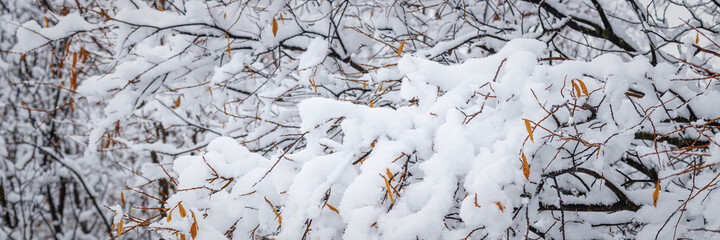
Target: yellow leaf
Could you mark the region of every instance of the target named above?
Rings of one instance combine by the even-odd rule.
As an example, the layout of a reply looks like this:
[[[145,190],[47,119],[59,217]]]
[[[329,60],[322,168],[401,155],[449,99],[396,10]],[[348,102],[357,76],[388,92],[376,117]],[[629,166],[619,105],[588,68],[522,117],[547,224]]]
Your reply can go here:
[[[529,135],[531,142],[534,142],[534,140],[531,124],[529,120],[525,119],[524,120],[524,124],[525,122],[526,129]]]
[[[363,91],[366,87],[367,82],[363,81]]]
[[[49,25],[48,21],[47,16],[44,17],[46,28],[50,27],[49,26]]]
[[[374,106],[374,102],[372,101],[369,102],[369,107],[373,108]]]
[[[578,79],[577,79],[579,83],[581,89],[583,93],[587,96],[589,96],[589,93],[587,88],[585,84],[582,80]]]
[[[280,18],[282,23],[284,24],[284,19],[282,13],[279,13],[279,18]]]
[[[403,51],[405,43],[406,43],[406,40],[403,40],[400,45],[397,51],[397,55],[400,56]]]
[[[172,221],[172,211],[169,211],[169,212],[166,222],[168,222]]]
[[[696,36],[695,43],[698,44],[699,42],[699,34],[696,34]]]
[[[179,208],[179,212],[182,218],[184,218],[186,216],[186,212],[185,209],[181,203],[178,204]]]
[[[390,170],[386,168],[386,173],[388,177],[388,178],[391,182],[393,178],[393,174],[389,171]]]
[[[527,180],[529,181],[530,169],[529,164],[528,164],[526,156],[525,157],[524,153],[521,153],[522,159],[523,160],[522,165],[523,173]]]
[[[331,210],[337,213],[338,215],[339,213],[339,212],[336,208],[331,205],[327,203],[325,205]]]
[[[504,209],[505,207],[500,203],[502,202],[499,201],[495,202],[498,207],[502,213],[503,211],[504,213]]]
[[[653,200],[653,204],[656,208],[657,204],[657,201],[659,197],[660,186],[659,179],[657,183],[656,182],[656,187],[654,191],[652,196]]]
[[[278,29],[278,24],[275,18],[273,18],[272,27],[272,31],[274,36],[276,36]]]
[[[118,225],[118,235],[121,235],[122,234],[123,226],[123,219],[121,219]]]

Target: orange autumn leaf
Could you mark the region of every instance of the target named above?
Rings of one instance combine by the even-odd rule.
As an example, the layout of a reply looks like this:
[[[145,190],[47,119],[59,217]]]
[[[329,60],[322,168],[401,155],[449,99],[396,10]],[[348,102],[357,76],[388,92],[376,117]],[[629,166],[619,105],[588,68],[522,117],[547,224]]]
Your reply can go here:
[[[121,201],[123,208],[125,204],[124,194],[121,190]]]
[[[657,183],[656,182],[656,187],[654,191],[652,196],[653,200],[653,204],[655,208],[657,205],[657,201],[659,197],[660,186],[659,179]]]
[[[501,212],[504,212],[505,207],[502,205],[500,201],[496,201],[498,202],[495,202]]]
[[[123,219],[121,219],[118,225],[118,235],[121,235],[122,234],[123,226]]]
[[[184,234],[182,234],[180,238],[180,240],[185,240],[186,239],[186,235]]]
[[[578,84],[575,83],[575,81],[572,81],[572,85],[575,90],[576,96],[579,97],[581,96],[581,91],[578,85]]]
[[[186,216],[186,212],[185,209],[181,203],[178,204],[180,216],[183,218]]]
[[[192,239],[195,239],[197,235],[198,227],[197,222],[193,222],[192,226],[191,227],[190,232]]]
[[[272,31],[274,36],[276,36],[278,29],[278,24],[275,18],[273,18],[272,27]]]
[[[403,51],[405,43],[406,43],[406,40],[403,40],[400,45],[397,51],[397,55],[400,56]]]
[[[522,165],[523,173],[527,180],[529,181],[530,169],[526,156],[525,157],[524,153],[521,153],[522,160]]]
[[[336,208],[331,205],[327,203],[325,205],[331,210],[337,213],[338,215],[339,213],[339,212]]]
[[[168,216],[166,222],[168,222],[172,221],[172,211],[169,211]]]
[[[531,124],[529,120],[525,119],[524,120],[525,126],[530,138],[531,142],[534,142],[534,140]]]
[[[578,81],[583,94],[586,94],[584,95],[589,96],[589,93],[587,88],[585,84],[582,80],[578,79],[577,79]]]
[[[178,108],[180,106],[181,102],[181,96],[178,96],[176,100],[171,108],[174,109]]]
[[[392,188],[388,180],[383,176],[383,178],[385,182],[387,191],[386,192],[390,199],[392,203],[392,204],[396,204],[395,203],[392,192]]]

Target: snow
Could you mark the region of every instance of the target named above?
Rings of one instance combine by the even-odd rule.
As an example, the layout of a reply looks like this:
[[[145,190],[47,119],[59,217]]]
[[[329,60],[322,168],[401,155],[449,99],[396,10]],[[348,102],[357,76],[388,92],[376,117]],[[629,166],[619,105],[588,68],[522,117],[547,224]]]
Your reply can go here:
[[[523,119],[539,122],[548,115],[537,103],[547,106],[577,101],[614,108],[614,118],[605,110],[599,121],[617,122],[601,129],[588,128],[589,113],[560,111],[558,115],[568,116],[568,123],[583,130],[582,137],[593,143],[613,139],[583,167],[602,172],[609,167],[607,159],[620,158],[633,140],[631,132],[644,120],[624,94],[631,87],[645,90],[646,77],[667,72],[661,68],[654,68],[641,57],[626,63],[614,55],[603,55],[590,62],[569,61],[555,66],[542,65],[537,60],[543,42],[520,39],[511,41],[497,55],[468,61],[460,65],[444,66],[420,57],[404,55],[397,68],[405,75],[400,92],[404,100],[419,99],[419,105],[402,106],[396,109],[372,107],[324,98],[312,98],[302,101],[298,107],[305,144],[303,148],[286,153],[280,150],[269,159],[252,153],[232,138],[220,137],[211,142],[202,156],[184,156],[175,160],[173,171],[179,173],[179,189],[203,187],[217,191],[213,193],[203,190],[185,192],[170,197],[172,202],[182,202],[207,214],[202,224],[213,222],[215,234],[224,233],[233,222],[239,222],[234,234],[236,240],[247,237],[247,228],[257,226],[257,230],[284,239],[294,238],[308,226],[308,220],[312,220],[310,239],[344,238],[349,239],[433,239],[463,236],[477,227],[490,238],[502,238],[509,227],[522,229],[513,215],[513,210],[538,205],[539,198],[527,199],[521,195],[528,188],[533,188],[541,174],[564,169],[565,159],[550,160],[555,148],[542,148],[541,144],[559,144],[540,128],[535,129],[535,143],[528,141]],[[656,225],[675,208],[653,208],[651,199],[652,189],[627,191],[629,199],[644,204],[636,216],[623,212],[605,218],[619,222],[636,220]],[[312,41],[306,53],[300,57],[299,68],[308,67],[321,63],[327,48],[326,42],[319,38]],[[596,204],[612,205],[619,199],[604,185],[599,192],[591,192],[586,197],[565,197],[564,202],[581,204],[591,199]],[[573,88],[562,88],[573,79],[581,79],[593,93],[589,96],[577,96]],[[603,237],[607,235],[581,235],[578,231],[591,229],[590,222],[573,224],[572,238]],[[524,178],[520,158],[521,149],[527,155],[531,170],[530,183]],[[208,182],[216,174],[234,180],[233,187],[222,188],[222,182]],[[343,134],[339,139],[326,137],[329,126],[338,123]],[[676,205],[673,195],[662,193],[658,206]],[[543,204],[559,205],[557,195],[547,193],[541,196]],[[446,228],[446,216],[454,213],[463,221]],[[645,106],[657,105],[658,99],[643,98],[638,100]],[[282,225],[268,202],[281,207]],[[636,146],[638,154],[652,154],[655,149]],[[539,124],[546,128],[557,129],[556,124],[546,121]],[[413,175],[402,180],[404,185],[400,188],[398,176],[404,173]],[[240,206],[241,210],[219,211],[229,205]],[[477,97],[477,91],[496,96],[492,98]],[[470,121],[466,114],[477,112],[483,110]],[[560,129],[554,134],[571,134],[568,129]],[[701,215],[709,211],[699,209],[692,215]],[[665,81],[667,88],[681,83]],[[387,184],[398,188],[388,193]],[[536,228],[549,228],[538,221]],[[331,211],[326,204],[334,206],[339,212]],[[571,179],[557,178],[569,184]],[[618,181],[622,179],[609,178],[605,181]],[[409,158],[420,162],[408,163]],[[166,224],[158,221],[157,228]],[[703,116],[712,114],[700,111]],[[538,216],[548,217],[547,212]]]
[[[78,32],[89,31],[93,30],[95,26],[89,23],[81,16],[77,13],[72,13],[65,16],[59,16],[57,25],[47,28],[43,28],[35,21],[28,21],[18,28],[16,34],[18,42],[13,48],[12,51],[19,52],[27,52],[36,49],[53,41],[67,37]]]

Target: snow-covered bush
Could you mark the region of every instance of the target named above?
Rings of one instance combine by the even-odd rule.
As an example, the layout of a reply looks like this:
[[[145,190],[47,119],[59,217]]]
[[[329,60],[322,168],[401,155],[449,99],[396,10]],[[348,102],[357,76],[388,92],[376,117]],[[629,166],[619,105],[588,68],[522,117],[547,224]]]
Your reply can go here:
[[[143,238],[236,238],[258,237],[295,238],[536,238],[588,238],[661,236],[714,237],[718,229],[711,212],[716,156],[717,111],[711,107],[717,93],[720,6],[714,1],[582,1],[536,0],[477,1],[443,0],[415,1],[196,0],[0,0],[0,205],[0,239],[8,239]]]
[[[690,238],[713,237],[698,229],[716,229],[720,226],[714,204],[720,193],[712,191],[717,183],[717,164],[720,160],[716,119],[720,113],[712,102],[720,98],[720,88],[715,84],[700,86],[697,81],[681,81],[694,75],[665,64],[654,67],[643,57],[626,62],[614,55],[602,55],[588,62],[568,61],[552,66],[537,61],[543,55],[544,43],[532,40],[513,40],[497,53],[486,58],[469,60],[459,65],[445,66],[421,57],[405,55],[397,65],[404,76],[399,94],[403,106],[397,108],[373,107],[325,98],[306,99],[298,106],[301,136],[287,149],[278,149],[269,159],[251,152],[238,141],[224,136],[213,140],[202,155],[180,157],[174,161],[171,174],[176,176],[178,191],[167,200],[171,217],[156,221],[150,228],[158,230],[168,239],[174,234],[196,234],[197,239],[254,239],[259,236],[283,239],[415,239],[510,238],[595,239],[624,237],[648,239],[678,237]],[[180,217],[180,211],[190,211],[195,217]]]

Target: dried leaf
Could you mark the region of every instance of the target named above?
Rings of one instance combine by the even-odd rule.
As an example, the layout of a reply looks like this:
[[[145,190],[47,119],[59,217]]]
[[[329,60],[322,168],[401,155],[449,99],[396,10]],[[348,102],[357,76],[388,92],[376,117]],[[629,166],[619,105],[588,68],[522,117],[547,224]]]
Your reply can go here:
[[[180,216],[183,218],[186,217],[186,213],[185,209],[181,203],[178,204]]]
[[[49,23],[46,15],[44,18],[44,19],[46,27],[47,29],[49,27]]]
[[[698,44],[699,42],[699,34],[696,34],[695,44]]]
[[[171,108],[174,109],[178,108],[180,106],[181,102],[181,96],[179,95]]]
[[[527,180],[529,181],[530,169],[526,156],[525,157],[524,153],[521,153],[522,161],[523,159],[522,165],[523,173]]]
[[[121,201],[123,208],[125,204],[124,194],[125,193],[121,191]],[[117,129],[117,126],[116,127]]]
[[[279,13],[279,18],[280,18],[282,23],[284,24],[284,19],[282,13]]]
[[[504,212],[505,207],[502,205],[500,201],[496,201],[498,202],[495,202],[501,212]]]
[[[197,235],[198,227],[197,222],[194,222],[191,227],[190,232],[192,239],[195,239]]]
[[[338,215],[339,213],[339,212],[336,208],[331,205],[327,203],[325,205],[331,210],[337,213]]]
[[[276,36],[278,29],[278,24],[275,18],[273,18],[272,27],[272,31],[274,36]]]
[[[369,102],[369,107],[373,108],[374,106],[374,102],[372,101]]]
[[[121,235],[122,234],[123,226],[123,219],[121,219],[118,225],[118,235]]]
[[[73,52],[72,63],[72,68],[75,69],[76,67],[77,62],[78,58],[78,54],[77,52]]]
[[[390,170],[386,168],[386,173],[388,177],[389,180],[392,181],[393,177],[392,171],[391,173]]]
[[[587,88],[585,84],[582,80],[578,79],[577,79],[579,83],[581,89],[583,93],[587,96],[589,96],[589,93]]]
[[[383,177],[384,178],[387,190],[386,192],[390,199],[393,204],[395,203],[392,192],[392,188],[388,180]]]
[[[77,71],[73,71],[75,70],[71,71],[70,82],[70,90],[74,92],[77,87]]]
[[[403,51],[405,43],[406,43],[406,40],[403,40],[400,45],[397,51],[397,55],[400,56]]]
[[[166,222],[168,222],[172,221],[172,211],[169,211],[169,212]]]
[[[530,121],[526,119],[524,119],[524,124],[525,122],[526,129],[529,135],[529,137],[531,141],[531,142],[535,142],[534,141],[533,133]]]
[[[581,95],[581,91],[579,87],[575,82],[576,81],[572,81],[572,86],[574,87],[575,91],[577,97],[580,97]]]
[[[186,235],[184,234],[182,234],[180,238],[180,240],[185,240],[186,239]]]
[[[653,204],[655,208],[657,205],[657,201],[659,197],[660,186],[659,179],[657,183],[656,182],[656,187],[654,191],[652,196],[653,200]]]

